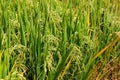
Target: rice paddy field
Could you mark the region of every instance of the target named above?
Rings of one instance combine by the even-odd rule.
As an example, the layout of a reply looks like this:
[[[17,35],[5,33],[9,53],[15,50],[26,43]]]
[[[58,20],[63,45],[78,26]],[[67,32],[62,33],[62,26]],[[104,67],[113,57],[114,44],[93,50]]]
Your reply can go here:
[[[0,80],[120,80],[120,0],[0,0]]]

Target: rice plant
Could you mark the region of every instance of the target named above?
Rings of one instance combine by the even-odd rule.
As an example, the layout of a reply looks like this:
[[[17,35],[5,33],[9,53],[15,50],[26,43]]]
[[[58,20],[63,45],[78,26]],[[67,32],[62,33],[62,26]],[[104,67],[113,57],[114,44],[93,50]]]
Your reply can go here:
[[[120,1],[118,0],[0,0],[0,79],[3,80],[102,80],[106,79],[111,80],[120,79],[120,48],[119,50],[120,44]]]

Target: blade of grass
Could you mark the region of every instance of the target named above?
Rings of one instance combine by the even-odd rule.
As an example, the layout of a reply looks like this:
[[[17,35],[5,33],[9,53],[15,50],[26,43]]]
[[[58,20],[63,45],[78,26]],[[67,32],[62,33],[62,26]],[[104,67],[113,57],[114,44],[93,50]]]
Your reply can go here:
[[[116,33],[117,35],[117,36],[112,43],[111,43],[105,47],[100,51],[96,54],[95,55],[93,59],[94,60],[99,56],[110,47],[116,46],[114,45],[119,41],[120,37],[120,33]]]
[[[64,76],[67,70],[67,68],[68,70],[70,66],[72,61],[72,59],[71,57],[64,69],[62,73],[61,74],[61,78],[62,80]]]

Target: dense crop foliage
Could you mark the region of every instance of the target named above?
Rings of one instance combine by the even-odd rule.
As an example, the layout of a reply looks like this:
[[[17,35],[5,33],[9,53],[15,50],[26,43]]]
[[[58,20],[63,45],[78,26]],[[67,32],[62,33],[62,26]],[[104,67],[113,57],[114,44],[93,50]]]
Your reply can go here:
[[[120,79],[120,40],[119,42],[120,36],[120,0],[0,0],[0,79],[11,80],[96,80],[100,80],[109,79],[111,80]]]

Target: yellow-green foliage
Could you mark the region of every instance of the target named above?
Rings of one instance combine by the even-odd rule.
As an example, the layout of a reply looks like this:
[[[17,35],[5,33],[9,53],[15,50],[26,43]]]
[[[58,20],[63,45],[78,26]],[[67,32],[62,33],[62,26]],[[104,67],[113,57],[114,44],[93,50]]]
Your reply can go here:
[[[120,44],[119,40],[120,34],[119,35],[120,27],[120,0],[0,0],[0,79],[11,80],[92,80],[109,79],[111,78],[118,79],[120,75],[120,68],[117,66],[120,66],[120,48],[119,50]]]

